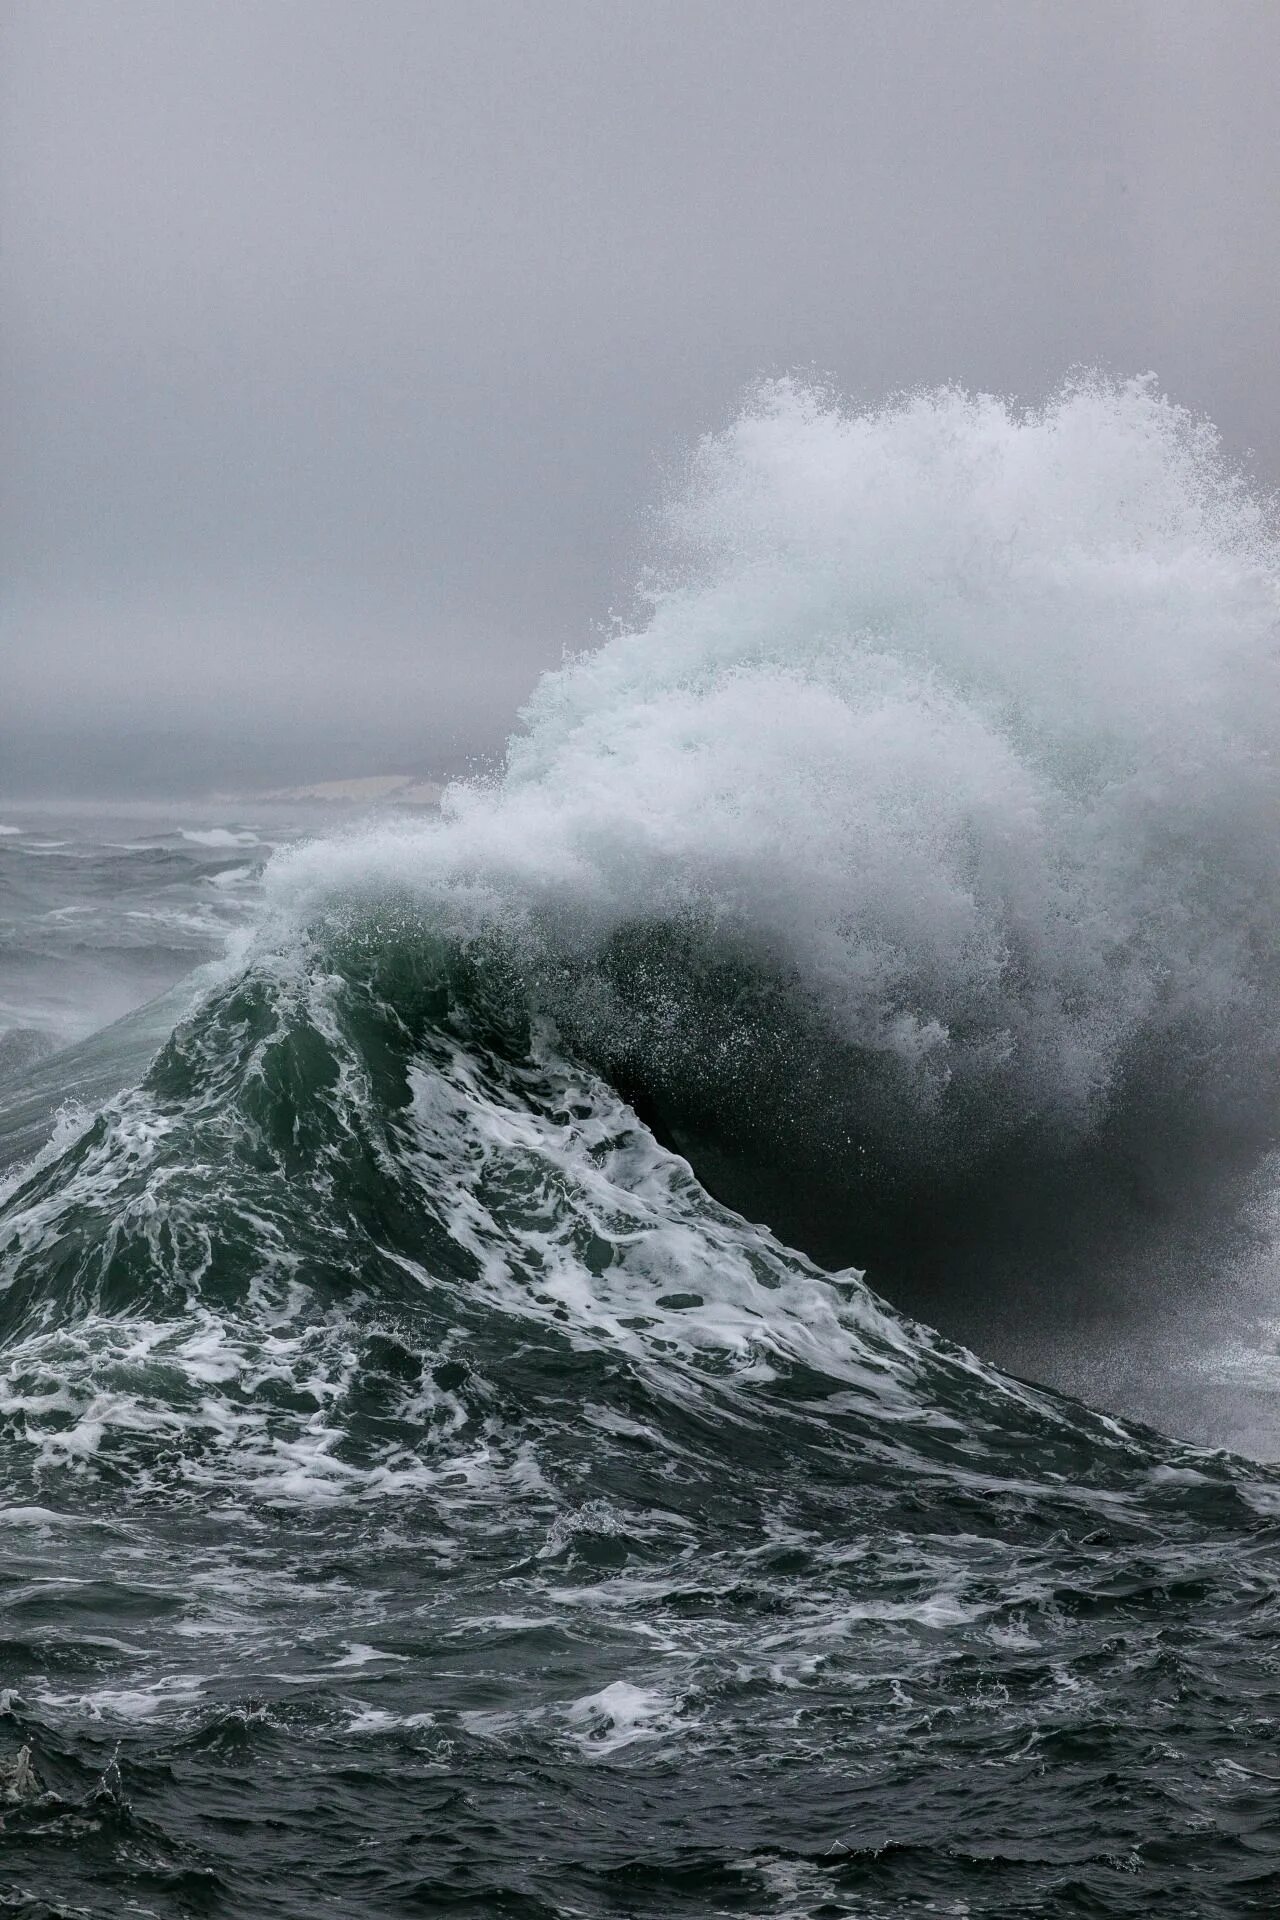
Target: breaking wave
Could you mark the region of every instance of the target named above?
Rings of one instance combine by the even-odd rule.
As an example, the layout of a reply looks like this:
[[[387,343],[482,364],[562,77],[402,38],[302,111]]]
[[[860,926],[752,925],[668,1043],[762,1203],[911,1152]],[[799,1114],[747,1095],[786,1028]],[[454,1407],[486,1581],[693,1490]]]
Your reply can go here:
[[[391,938],[425,926],[500,954],[516,1003],[535,1006],[737,1205],[784,1224],[826,1257],[877,1259],[886,1287],[912,1259],[907,1222],[942,1219],[953,1251],[969,1216],[986,1247],[1010,1191],[1062,1206],[1086,1184],[1123,1214],[1136,1188],[1174,1200],[1254,1163],[1274,1138],[1280,967],[1273,912],[1280,870],[1276,516],[1223,457],[1213,432],[1142,381],[1116,386],[1090,378],[1035,411],[946,389],[855,414],[795,383],[768,385],[730,429],[701,443],[662,517],[667,565],[649,581],[643,619],[542,681],[498,781],[449,789],[442,824],[314,846],[274,864],[273,897],[294,914],[379,913]]]

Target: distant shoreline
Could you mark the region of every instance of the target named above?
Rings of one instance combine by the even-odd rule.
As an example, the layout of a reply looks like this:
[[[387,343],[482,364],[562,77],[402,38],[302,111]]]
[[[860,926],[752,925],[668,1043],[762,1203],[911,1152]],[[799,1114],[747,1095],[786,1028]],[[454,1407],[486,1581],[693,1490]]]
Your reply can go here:
[[[444,783],[405,774],[376,774],[336,780],[307,783],[250,794],[223,794],[212,796],[215,801],[246,800],[276,803],[314,802],[341,805],[393,804],[403,806],[439,808]]]

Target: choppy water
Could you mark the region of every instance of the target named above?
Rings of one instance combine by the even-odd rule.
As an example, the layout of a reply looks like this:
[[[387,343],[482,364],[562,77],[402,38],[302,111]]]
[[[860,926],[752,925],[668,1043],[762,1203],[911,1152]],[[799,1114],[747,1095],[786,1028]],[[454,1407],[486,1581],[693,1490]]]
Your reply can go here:
[[[16,1915],[689,1915],[1248,1916],[1280,1905],[1280,1480],[1272,1468],[1166,1436],[1007,1375],[906,1311],[1036,1352],[1064,1379],[1114,1327],[1146,1328],[1171,1425],[1209,1434],[1204,1406],[1176,1391],[1186,1352],[1166,1331],[1209,1326],[1207,1293],[1250,1287],[1250,1433],[1267,1452],[1267,1288],[1275,1042],[1275,561],[1263,509],[1223,471],[1210,441],[1146,391],[1090,387],[1030,419],[947,394],[853,420],[786,388],[705,449],[672,516],[683,556],[645,624],[546,682],[498,784],[452,792],[443,817],[300,840],[301,821],[172,818],[120,836],[4,813],[6,1018],[69,1045],[0,1081],[0,1468],[2,1905]]]

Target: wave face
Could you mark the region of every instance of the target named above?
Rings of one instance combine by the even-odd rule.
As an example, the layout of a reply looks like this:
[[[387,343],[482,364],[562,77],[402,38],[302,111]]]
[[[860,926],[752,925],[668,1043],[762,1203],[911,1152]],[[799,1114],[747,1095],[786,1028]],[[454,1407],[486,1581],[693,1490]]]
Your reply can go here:
[[[757,1222],[788,1199],[813,1231],[911,1259],[911,1207],[954,1213],[953,1291],[967,1233],[994,1250],[1021,1193],[1067,1195],[1114,1160],[1117,1209],[1142,1146],[1221,1170],[1266,1148],[1275,984],[1263,893],[1275,855],[1268,748],[1274,565],[1259,510],[1199,430],[1150,391],[1085,385],[1034,416],[944,393],[857,418],[778,387],[695,458],[643,633],[622,633],[543,683],[500,782],[453,790],[438,825],[370,830],[276,857],[256,947],[222,971],[130,1091],[77,1113],[0,1190],[0,1539],[7,1590],[0,1805],[18,1913],[598,1915],[817,1914],[1265,1915],[1280,1895],[1273,1798],[1280,1479],[1015,1381]]]

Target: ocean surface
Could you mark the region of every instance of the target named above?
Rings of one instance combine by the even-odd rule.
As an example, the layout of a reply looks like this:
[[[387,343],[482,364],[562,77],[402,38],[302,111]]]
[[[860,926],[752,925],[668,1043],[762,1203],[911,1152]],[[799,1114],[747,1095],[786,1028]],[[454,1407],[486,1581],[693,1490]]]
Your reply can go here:
[[[1280,1039],[1279,557],[1273,512],[1154,386],[1078,382],[1037,413],[945,390],[858,413],[790,383],[763,389],[674,487],[635,620],[543,681],[494,780],[448,789],[438,816],[219,801],[105,807],[0,802],[0,1915],[380,1919],[384,1916],[949,1916],[1228,1920],[1280,1912],[1280,1473],[1275,1092]]]

